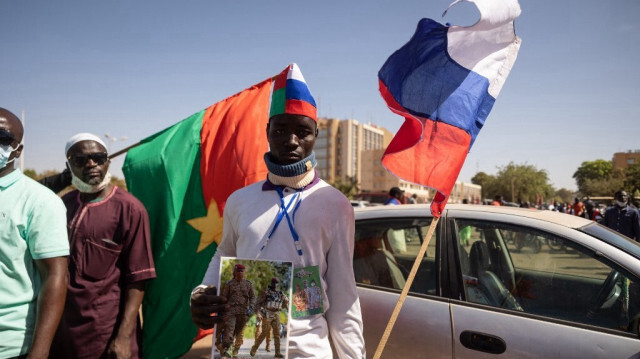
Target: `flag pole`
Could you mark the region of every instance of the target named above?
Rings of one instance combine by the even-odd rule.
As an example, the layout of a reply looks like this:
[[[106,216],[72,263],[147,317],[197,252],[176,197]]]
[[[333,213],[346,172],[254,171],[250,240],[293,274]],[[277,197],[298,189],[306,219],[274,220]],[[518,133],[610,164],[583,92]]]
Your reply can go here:
[[[142,142],[138,142],[136,143],[118,151],[108,156],[109,159],[112,159],[125,153],[129,150],[140,145],[141,143]]]
[[[426,252],[428,246],[435,230],[440,217],[435,217],[431,223],[426,235],[426,237],[422,244],[408,277],[387,325],[373,357],[374,359],[378,359],[380,358],[401,309],[407,296],[409,290],[415,278],[418,269]]]

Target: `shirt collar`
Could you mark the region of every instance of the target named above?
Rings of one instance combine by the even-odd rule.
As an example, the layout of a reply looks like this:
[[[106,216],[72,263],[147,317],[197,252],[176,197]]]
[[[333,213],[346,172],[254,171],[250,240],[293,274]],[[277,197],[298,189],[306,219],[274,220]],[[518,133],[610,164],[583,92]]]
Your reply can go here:
[[[262,191],[266,191],[275,190],[279,186],[272,183],[267,177],[266,181],[263,183],[262,187]],[[317,171],[314,170],[315,174],[314,175],[314,179],[307,185],[302,188],[303,191],[309,188],[310,188],[319,182],[319,177]]]
[[[15,170],[6,175],[2,177],[0,177],[0,188],[4,189],[9,187],[16,182],[21,178],[22,178],[22,172],[18,169],[13,169]]]

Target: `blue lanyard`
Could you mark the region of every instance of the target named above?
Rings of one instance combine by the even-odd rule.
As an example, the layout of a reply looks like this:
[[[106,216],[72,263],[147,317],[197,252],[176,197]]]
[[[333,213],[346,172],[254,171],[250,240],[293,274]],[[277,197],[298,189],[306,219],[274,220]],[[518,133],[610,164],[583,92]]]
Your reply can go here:
[[[292,235],[297,252],[299,256],[303,255],[301,246],[297,232],[294,227],[295,215],[300,206],[301,200],[301,190],[298,190],[292,197],[288,204],[285,204],[284,196],[281,187],[276,187],[276,190],[280,198],[280,206],[278,214],[276,218],[275,223],[271,231],[269,233],[268,238],[269,240],[279,225],[283,218],[286,218],[290,231]],[[288,212],[290,208],[294,202],[296,203],[290,217]],[[261,252],[266,246],[268,242],[264,244],[260,250]]]

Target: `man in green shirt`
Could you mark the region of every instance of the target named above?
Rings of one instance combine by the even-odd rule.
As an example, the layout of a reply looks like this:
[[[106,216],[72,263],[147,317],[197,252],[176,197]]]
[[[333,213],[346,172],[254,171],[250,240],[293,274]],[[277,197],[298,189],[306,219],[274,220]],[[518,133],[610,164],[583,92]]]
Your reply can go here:
[[[20,156],[22,149],[23,126],[18,118],[8,110],[0,108],[0,268],[0,281],[2,288],[0,292],[0,358],[48,358],[50,346],[63,310],[66,292],[68,244],[66,226],[66,210],[60,198],[43,186],[25,176],[14,167],[13,161]]]

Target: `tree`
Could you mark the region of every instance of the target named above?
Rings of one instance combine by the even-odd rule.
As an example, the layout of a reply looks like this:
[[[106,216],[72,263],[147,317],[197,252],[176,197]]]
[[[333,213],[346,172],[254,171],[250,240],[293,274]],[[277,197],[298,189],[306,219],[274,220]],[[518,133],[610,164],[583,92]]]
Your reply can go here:
[[[355,176],[351,177],[347,176],[345,180],[341,179],[338,179],[333,183],[331,185],[343,193],[347,198],[351,199],[360,192],[360,189]]]
[[[37,180],[37,174],[35,170],[31,169],[25,169],[23,173],[26,176],[32,179]]]
[[[471,178],[471,183],[482,186],[481,192],[483,198],[494,198],[493,192],[494,194],[493,188],[496,180],[495,176],[486,174],[485,172],[479,172]]]
[[[598,159],[594,161],[584,161],[574,174],[573,177],[576,181],[579,192],[586,196],[593,196],[610,195],[614,192],[608,192],[604,193],[601,191],[608,191],[610,187],[616,184],[608,184],[609,181],[617,179],[614,178],[613,163],[602,159]]]
[[[624,188],[628,190],[635,195],[636,192],[640,191],[640,164],[633,164],[626,169],[625,173],[625,177]]]
[[[526,164],[516,164],[511,162],[506,166],[500,167],[497,176],[495,189],[505,198],[509,198],[513,202],[522,201],[535,202],[537,197],[552,198],[555,193],[554,189],[548,182],[548,175],[546,171],[537,169],[535,166]]]
[[[510,162],[507,166],[500,167],[496,176],[489,175],[483,172],[479,172],[471,179],[472,183],[477,184],[482,186],[482,193],[484,198],[493,198],[497,195],[501,195],[506,200],[513,202],[521,201],[534,202],[540,197],[547,198],[552,198],[555,192],[552,186],[548,183],[549,179],[546,171],[537,169],[535,166],[526,164],[517,164]]]
[[[555,195],[554,199],[558,202],[564,202],[571,203],[573,199],[573,193],[572,191],[565,188],[562,188],[555,191]]]

